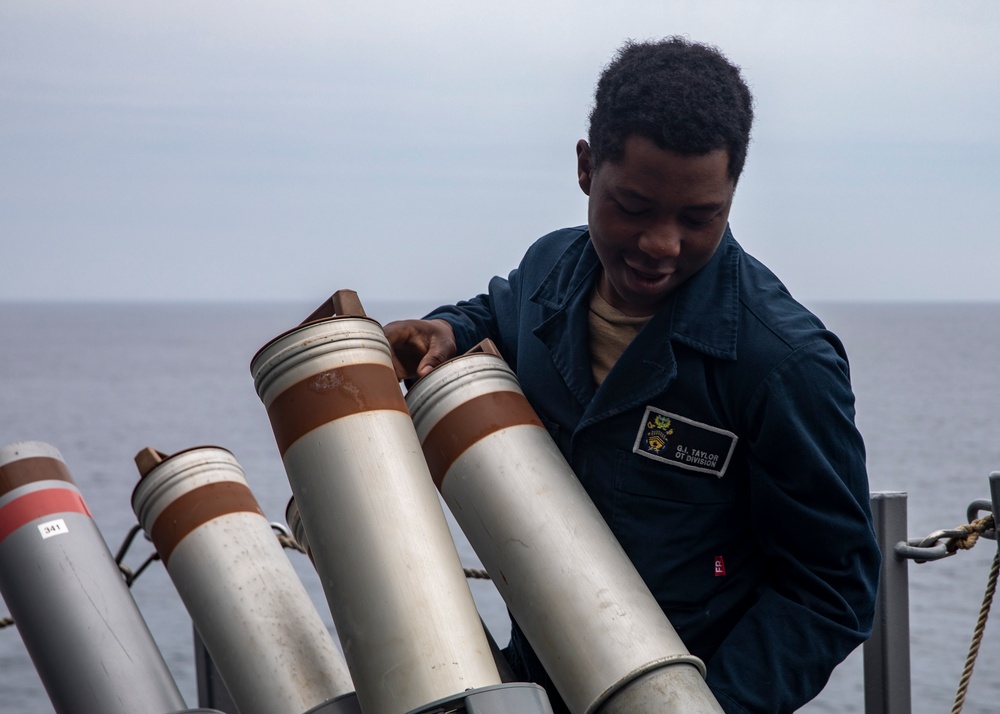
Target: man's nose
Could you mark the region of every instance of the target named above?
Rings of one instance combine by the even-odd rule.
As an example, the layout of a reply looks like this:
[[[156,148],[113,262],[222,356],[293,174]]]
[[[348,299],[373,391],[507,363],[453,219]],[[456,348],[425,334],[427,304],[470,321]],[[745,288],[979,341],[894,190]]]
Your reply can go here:
[[[640,236],[638,246],[642,252],[656,259],[675,258],[679,255],[681,243],[681,230],[676,221],[663,221],[647,228]]]

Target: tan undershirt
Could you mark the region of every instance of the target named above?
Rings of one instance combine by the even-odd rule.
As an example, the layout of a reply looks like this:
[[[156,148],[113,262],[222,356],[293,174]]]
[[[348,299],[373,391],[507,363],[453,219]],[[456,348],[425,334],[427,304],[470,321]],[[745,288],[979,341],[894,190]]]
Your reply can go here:
[[[613,366],[629,344],[649,320],[651,316],[634,317],[626,315],[609,304],[601,297],[595,286],[591,296],[588,315],[590,352],[593,376],[598,386],[602,383]]]

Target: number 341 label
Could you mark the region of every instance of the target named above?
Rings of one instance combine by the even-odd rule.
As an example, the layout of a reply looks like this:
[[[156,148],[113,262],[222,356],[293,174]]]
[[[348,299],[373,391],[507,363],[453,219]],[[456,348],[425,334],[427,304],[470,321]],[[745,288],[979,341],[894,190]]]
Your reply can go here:
[[[68,533],[68,529],[63,519],[57,519],[37,525],[38,529],[43,539],[46,539],[58,535]]]

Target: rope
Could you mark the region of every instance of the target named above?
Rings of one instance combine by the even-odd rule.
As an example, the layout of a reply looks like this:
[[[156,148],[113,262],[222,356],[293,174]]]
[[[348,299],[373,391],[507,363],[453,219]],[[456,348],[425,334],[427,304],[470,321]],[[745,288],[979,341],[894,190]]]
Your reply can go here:
[[[993,559],[993,560],[983,601],[959,684],[951,714],[959,714],[964,706],[968,685],[971,678],[976,659],[978,655],[986,623],[996,589],[998,577],[1000,570],[1000,550]]]
[[[951,538],[947,542],[947,549],[949,553],[953,553],[959,550],[968,550],[975,546],[981,535],[986,531],[994,528],[994,517],[992,513],[968,524],[957,526],[952,530],[962,532],[964,536]]]
[[[292,537],[276,530],[275,534],[279,542],[283,548],[295,550],[301,553],[306,553],[305,549]]]

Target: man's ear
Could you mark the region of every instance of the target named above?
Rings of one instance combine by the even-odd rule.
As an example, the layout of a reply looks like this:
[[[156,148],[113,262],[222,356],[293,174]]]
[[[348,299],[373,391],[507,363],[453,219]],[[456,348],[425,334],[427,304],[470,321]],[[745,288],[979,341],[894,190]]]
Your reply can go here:
[[[589,145],[586,140],[580,139],[576,146],[578,169],[578,182],[580,187],[585,194],[589,196],[593,174],[593,170],[591,162],[591,154]]]

